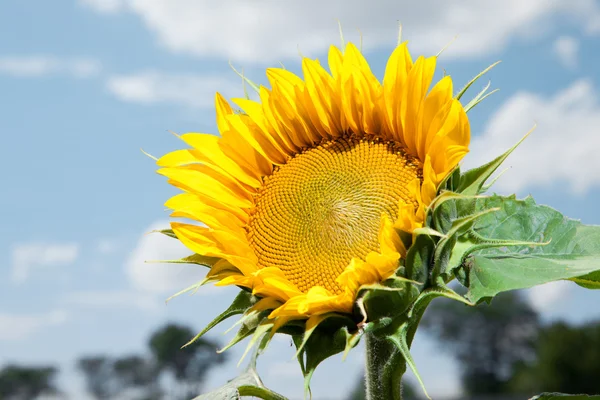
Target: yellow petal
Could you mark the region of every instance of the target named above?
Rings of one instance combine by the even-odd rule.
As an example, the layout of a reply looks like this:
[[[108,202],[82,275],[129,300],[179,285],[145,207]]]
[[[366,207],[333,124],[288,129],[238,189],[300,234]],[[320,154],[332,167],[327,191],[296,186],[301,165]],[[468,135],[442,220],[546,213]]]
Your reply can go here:
[[[202,157],[200,153],[194,150],[188,149],[178,150],[168,153],[162,157],[157,161],[157,165],[161,167],[176,167],[200,162]]]
[[[254,169],[245,168],[233,160],[224,153],[219,144],[221,139],[213,135],[196,133],[186,133],[181,136],[182,140],[195,149],[192,154],[196,156],[200,161],[212,164],[221,168],[231,176],[252,187],[259,188],[262,183],[260,179],[260,175],[258,171]]]
[[[229,230],[240,235],[244,234],[243,226],[246,224],[234,214],[220,209],[215,208],[203,202],[195,195],[187,193],[183,193],[173,197],[166,202],[165,206],[173,210],[172,217],[190,218],[203,223],[215,230]]]
[[[306,59],[303,59],[302,67],[305,79],[305,104],[312,122],[319,131],[322,137],[338,136],[341,132],[339,99],[333,96],[334,88],[334,82],[332,77],[321,67],[317,61]]]
[[[416,141],[418,156],[420,160],[424,160],[428,146],[437,132],[430,132],[429,128],[436,117],[445,119],[445,115],[438,115],[439,111],[446,109],[449,113],[449,108],[444,106],[453,100],[453,86],[450,76],[446,76],[439,81],[432,89],[425,99],[421,113],[420,119],[421,123],[418,127]]]
[[[234,207],[249,208],[253,205],[252,199],[249,193],[234,188],[232,182],[225,182],[201,171],[182,167],[178,168],[167,168],[159,169],[156,173],[166,176],[178,186],[180,182],[184,189],[188,189],[196,193],[202,193],[216,200],[222,201]]]
[[[287,127],[290,133],[290,138],[296,146],[300,148],[310,145],[314,142],[318,142],[322,137],[312,123],[307,110],[304,104],[304,98],[305,84],[299,77],[286,70],[275,68],[267,69],[267,75],[272,86],[272,97],[269,99],[271,108],[281,118],[281,123]]]
[[[267,297],[259,300],[255,305],[250,308],[247,312],[257,312],[278,308],[282,303],[278,300],[272,297]]]
[[[286,163],[287,155],[283,152],[270,141],[264,133],[254,122],[250,117],[242,115],[234,114],[227,116],[227,120],[232,128],[242,137],[245,142],[251,145],[253,149],[271,163],[281,165]]]
[[[402,94],[408,78],[408,74],[413,65],[412,59],[408,50],[406,42],[401,44],[394,50],[389,59],[386,66],[383,82],[383,110],[389,139],[403,141],[403,130],[401,120],[401,112]]]
[[[233,238],[229,237],[222,233],[218,233],[205,228],[194,225],[175,222],[171,222],[171,226],[178,239],[187,247],[197,254],[214,257],[219,257],[227,260],[241,271],[245,275],[249,275],[256,270],[256,260],[251,250],[247,247],[235,247],[239,242]]]
[[[328,58],[328,62],[331,73],[334,79],[338,79],[341,74],[341,70],[343,61],[343,57],[340,49],[333,45],[329,47]]]
[[[416,139],[416,135],[419,124],[418,117],[435,70],[436,62],[436,57],[425,58],[420,56],[408,75],[407,82],[402,93],[401,116],[402,122],[403,140],[410,153],[417,157]]]
[[[266,175],[272,171],[272,163],[255,149],[252,144],[246,141],[239,132],[232,127],[228,117],[234,115],[234,113],[227,101],[217,92],[215,103],[217,125],[222,138],[219,145],[223,153],[240,165],[244,166],[251,171],[256,171],[258,176],[262,176]]]
[[[269,97],[269,90],[261,86],[259,94],[260,96],[260,103],[252,100],[239,98],[231,100],[243,109],[260,130],[261,135],[273,148],[273,150],[288,156],[293,154],[297,150],[289,140],[289,136],[281,134],[281,130],[278,122],[272,118],[272,113],[269,107],[268,99]]]

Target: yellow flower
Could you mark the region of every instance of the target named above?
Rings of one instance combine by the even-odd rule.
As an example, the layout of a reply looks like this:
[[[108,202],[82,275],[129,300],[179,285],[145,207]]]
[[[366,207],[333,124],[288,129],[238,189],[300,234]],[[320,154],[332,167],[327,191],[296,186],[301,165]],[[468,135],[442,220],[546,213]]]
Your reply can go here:
[[[243,112],[236,112],[221,95],[216,94],[216,117],[220,137],[209,134],[187,133],[180,138],[192,148],[170,153],[158,160],[159,172],[184,192],[167,201],[166,206],[174,210],[171,216],[192,219],[205,225],[171,222],[172,229],[180,241],[197,254],[218,258],[206,277],[220,285],[236,285],[247,288],[261,299],[253,310],[272,310],[269,316],[279,326],[290,320],[312,318],[313,322],[327,312],[350,313],[360,286],[381,282],[393,275],[402,264],[406,249],[399,235],[423,226],[426,209],[436,195],[440,183],[467,153],[470,137],[469,121],[461,104],[453,96],[452,79],[447,75],[429,90],[436,64],[436,57],[412,59],[404,42],[394,50],[387,63],[383,83],[377,80],[364,57],[352,43],[342,52],[332,45],[328,54],[329,73],[316,60],[302,59],[303,79],[283,69],[267,69],[267,75],[272,88],[260,87],[259,102],[246,99],[232,99]]]

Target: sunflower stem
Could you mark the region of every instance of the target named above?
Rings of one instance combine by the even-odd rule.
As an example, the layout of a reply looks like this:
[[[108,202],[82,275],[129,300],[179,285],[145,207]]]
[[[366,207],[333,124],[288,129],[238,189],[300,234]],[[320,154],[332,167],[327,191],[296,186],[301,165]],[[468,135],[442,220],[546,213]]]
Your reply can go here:
[[[366,354],[365,376],[366,396],[366,400],[376,400],[381,399],[398,400],[402,400],[401,385],[401,380],[403,375],[406,370],[406,363],[396,348],[394,344],[387,340],[378,338],[370,334],[365,334]]]

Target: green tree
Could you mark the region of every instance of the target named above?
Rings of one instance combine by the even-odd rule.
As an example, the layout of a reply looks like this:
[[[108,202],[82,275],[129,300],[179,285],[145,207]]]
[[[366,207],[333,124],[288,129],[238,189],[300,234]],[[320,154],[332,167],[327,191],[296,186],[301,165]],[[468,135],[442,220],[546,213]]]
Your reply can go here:
[[[151,400],[160,398],[162,391],[159,384],[159,370],[156,364],[153,360],[136,355],[130,355],[115,359],[113,365],[113,369],[118,385],[120,392],[132,391],[136,391],[140,400]]]
[[[7,400],[29,400],[43,394],[55,394],[60,392],[55,385],[54,380],[59,370],[54,367],[25,367],[14,365],[7,365],[0,370],[0,399]]]
[[[99,400],[109,399],[115,396],[119,391],[118,383],[114,371],[114,361],[109,357],[101,355],[87,356],[82,358],[77,361],[77,367],[84,376],[88,392],[95,398]]]
[[[562,322],[551,324],[542,330],[537,341],[535,362],[522,364],[516,371],[512,384],[515,390],[523,393],[532,394],[540,391],[589,394],[600,394],[600,323],[596,322],[577,327],[572,327]]]
[[[496,296],[490,304],[481,304],[476,307],[469,307],[457,302],[449,301],[436,301],[426,313],[422,327],[435,335],[440,341],[443,349],[453,354],[460,363],[462,387],[465,393],[473,395],[507,393],[511,391],[509,383],[516,365],[533,360],[535,356],[535,343],[539,329],[539,321],[537,313],[525,302],[517,292],[508,292]]]
[[[200,393],[204,379],[211,368],[225,361],[225,357],[221,354],[216,353],[218,346],[215,342],[202,338],[190,345],[182,348],[195,334],[189,327],[173,324],[168,324],[151,335],[149,346],[158,368],[162,372],[168,371],[172,373],[176,381],[179,385],[178,394],[171,394],[172,397],[191,398]]]

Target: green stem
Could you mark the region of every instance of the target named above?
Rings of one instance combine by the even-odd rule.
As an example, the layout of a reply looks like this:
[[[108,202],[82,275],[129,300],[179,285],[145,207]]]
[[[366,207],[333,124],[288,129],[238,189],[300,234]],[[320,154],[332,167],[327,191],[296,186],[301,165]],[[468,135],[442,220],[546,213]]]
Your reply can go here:
[[[366,390],[366,400],[378,400],[382,399],[391,400],[402,400],[401,387],[401,380],[403,375],[406,370],[406,364],[402,356],[396,348],[394,344],[384,339],[380,339],[375,337],[370,334],[365,334],[366,354],[366,364],[365,368]]]

